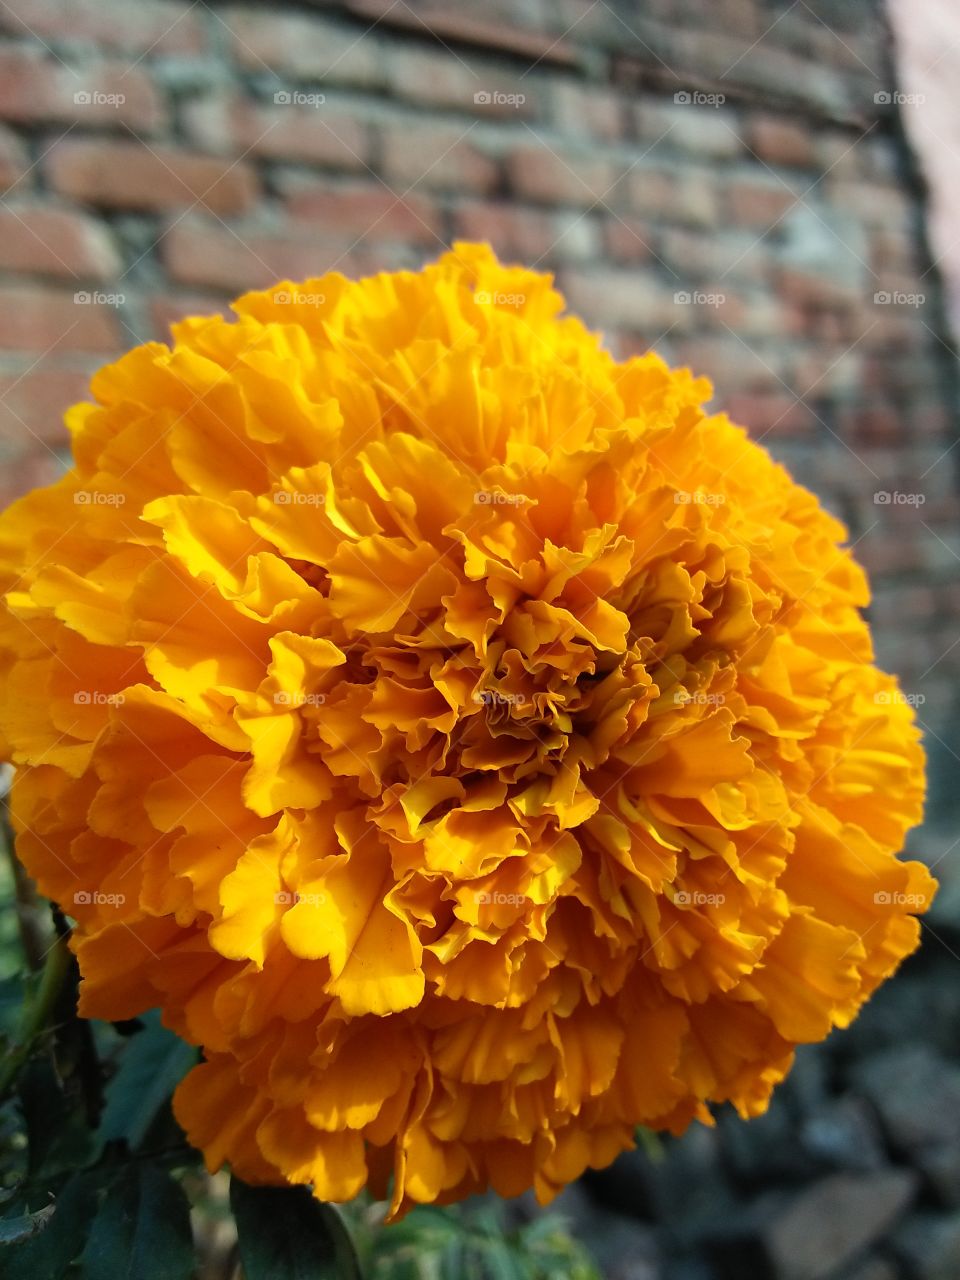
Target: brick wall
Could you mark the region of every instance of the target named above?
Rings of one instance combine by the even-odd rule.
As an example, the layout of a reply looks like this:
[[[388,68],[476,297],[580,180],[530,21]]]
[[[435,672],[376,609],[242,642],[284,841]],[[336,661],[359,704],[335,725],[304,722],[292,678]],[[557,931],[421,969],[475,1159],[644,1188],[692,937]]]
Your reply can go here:
[[[713,377],[722,403],[846,519],[875,583],[880,657],[920,697],[938,778],[960,749],[951,699],[960,663],[960,543],[954,462],[953,379],[935,272],[928,270],[918,189],[900,134],[885,22],[872,0],[649,0],[644,5],[585,0],[352,0],[339,4],[245,6],[174,0],[13,0],[0,7],[0,439],[3,500],[55,475],[63,461],[62,407],[83,395],[88,370],[134,343],[165,336],[171,318],[220,308],[236,293],[278,278],[415,265],[457,236],[489,239],[503,255],[556,269],[570,300],[622,353],[650,346]],[[877,492],[920,497],[878,504]]]

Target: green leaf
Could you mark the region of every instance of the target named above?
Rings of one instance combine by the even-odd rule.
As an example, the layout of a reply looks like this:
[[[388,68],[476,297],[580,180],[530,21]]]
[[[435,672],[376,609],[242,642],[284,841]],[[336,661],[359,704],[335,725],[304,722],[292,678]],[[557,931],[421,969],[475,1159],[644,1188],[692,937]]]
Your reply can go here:
[[[238,1231],[240,1256],[246,1280],[363,1280],[352,1241],[340,1216],[331,1206],[318,1201],[304,1188],[252,1187],[233,1177],[231,1182],[230,1197]]]
[[[17,1031],[21,1010],[31,990],[28,979],[18,974],[0,980],[0,1034],[7,1041],[12,1043]]]
[[[665,1159],[666,1154],[662,1139],[656,1131],[649,1129],[644,1126],[638,1126],[634,1134],[637,1145],[652,1163],[659,1164]]]
[[[504,1240],[489,1239],[484,1242],[482,1248],[483,1255],[491,1276],[496,1280],[529,1280],[533,1272],[531,1267],[523,1262]]]
[[[56,1198],[44,1229],[23,1242],[6,1246],[2,1251],[2,1272],[5,1280],[60,1280],[81,1251],[96,1207],[96,1185],[94,1180],[85,1174],[78,1174],[69,1180]]]
[[[55,1213],[55,1207],[51,1205],[34,1212],[26,1214],[13,1218],[0,1219],[0,1244],[9,1244],[20,1243],[40,1233],[46,1226],[50,1217]]]
[[[28,1138],[28,1165],[31,1181],[48,1186],[60,1176],[86,1166],[94,1154],[95,1144],[76,1091],[67,1092],[58,1077],[48,1056],[30,1060],[21,1072],[18,1083],[21,1109]]]
[[[440,1276],[452,1276],[463,1277],[468,1274],[467,1253],[465,1242],[460,1236],[451,1240],[444,1250],[438,1256],[438,1268]]]
[[[144,1029],[130,1037],[123,1050],[119,1069],[107,1088],[106,1095],[107,1101],[99,1131],[103,1142],[123,1138],[132,1150],[139,1146],[158,1112],[168,1099],[176,1086],[196,1061],[196,1049],[183,1041],[161,1024],[158,1012],[153,1010],[143,1018]]]
[[[136,1173],[128,1171],[109,1188],[93,1223],[81,1262],[81,1276],[86,1280],[185,1280],[193,1275],[195,1264],[188,1202],[180,1186],[164,1171],[152,1164],[142,1164]]]

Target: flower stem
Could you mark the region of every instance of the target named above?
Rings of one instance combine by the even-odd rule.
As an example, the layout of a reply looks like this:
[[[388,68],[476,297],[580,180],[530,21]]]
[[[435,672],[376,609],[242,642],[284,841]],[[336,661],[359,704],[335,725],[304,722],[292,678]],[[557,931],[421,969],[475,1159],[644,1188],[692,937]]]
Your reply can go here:
[[[71,957],[65,938],[58,936],[47,952],[36,993],[25,1005],[21,1027],[17,1040],[0,1063],[0,1098],[4,1097],[13,1084],[21,1067],[30,1054],[35,1042],[47,1026],[69,969]]]
[[[14,905],[21,944],[28,967],[31,972],[39,971],[52,936],[49,927],[49,914],[46,907],[37,894],[34,884],[16,855],[14,836],[9,810],[9,795],[7,779],[3,777],[0,781],[0,788],[3,792],[0,802],[0,843],[10,865],[14,892]]]

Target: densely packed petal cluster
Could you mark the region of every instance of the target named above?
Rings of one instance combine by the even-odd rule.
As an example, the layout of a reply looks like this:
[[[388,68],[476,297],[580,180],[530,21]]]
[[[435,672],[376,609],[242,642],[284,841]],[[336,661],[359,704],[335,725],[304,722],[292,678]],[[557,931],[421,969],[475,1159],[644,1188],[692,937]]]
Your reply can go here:
[[[338,1200],[392,1183],[394,1212],[491,1186],[506,1196],[533,1185],[541,1199],[632,1145],[637,1125],[678,1131],[722,1101],[753,1117],[789,1069],[794,1048],[844,1025],[915,944],[933,883],[923,867],[895,857],[922,806],[922,756],[908,700],[872,664],[864,575],[841,544],[845,529],[725,416],[704,414],[709,384],[650,355],[617,363],[563,306],[548,277],[500,265],[488,248],[461,244],[428,269],[351,282],[336,275],[241,297],[236,320],[190,319],[175,327],[173,347],[145,344],[93,378],[94,401],[69,411],[75,465],[61,481],[16,503],[0,522],[4,669],[0,725],[17,772],[13,797],[20,855],[42,888],[74,917],[85,1015],[121,1020],[160,1005],[168,1024],[205,1053],[177,1093],[176,1111],[192,1142],[251,1181],[312,1183],[318,1196]]]

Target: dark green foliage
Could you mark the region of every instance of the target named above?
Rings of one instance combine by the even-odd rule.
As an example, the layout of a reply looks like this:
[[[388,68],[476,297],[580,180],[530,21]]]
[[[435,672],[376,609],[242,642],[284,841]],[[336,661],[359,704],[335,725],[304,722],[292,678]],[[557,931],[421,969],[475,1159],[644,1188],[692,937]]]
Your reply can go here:
[[[231,1184],[231,1204],[237,1224],[240,1256],[246,1280],[274,1280],[279,1277],[289,1280],[362,1280],[358,1261],[342,1218],[333,1208],[315,1200],[305,1188],[251,1187],[234,1178]]]

